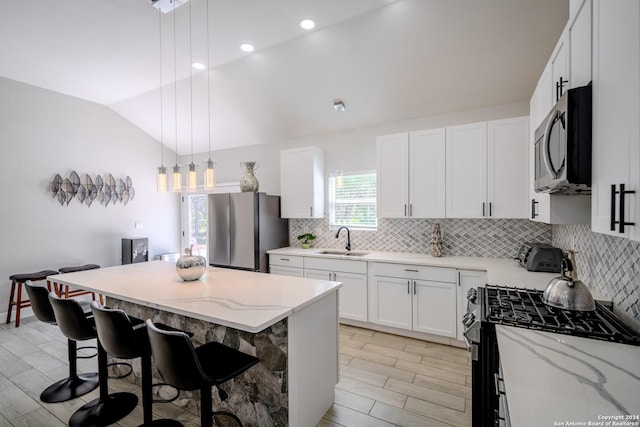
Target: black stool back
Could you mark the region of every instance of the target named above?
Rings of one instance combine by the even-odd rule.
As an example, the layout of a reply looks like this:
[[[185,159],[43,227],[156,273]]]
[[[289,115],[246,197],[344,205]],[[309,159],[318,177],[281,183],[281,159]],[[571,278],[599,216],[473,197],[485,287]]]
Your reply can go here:
[[[58,381],[45,389],[41,394],[40,398],[43,402],[50,403],[56,403],[70,400],[88,393],[98,387],[98,374],[95,372],[77,374],[77,345],[75,340],[68,339],[68,352],[69,374],[68,378]],[[30,282],[25,282],[25,287],[30,299],[33,312],[40,321],[50,324],[55,325],[56,321],[54,310],[49,300],[49,291],[45,287],[34,285]]]
[[[66,337],[73,340],[79,341],[92,339],[98,337],[93,322],[87,318],[81,306],[76,300],[60,298],[50,292],[49,299],[55,315],[56,321],[61,330]]]
[[[103,307],[94,301],[91,305],[99,340],[107,353],[116,358],[129,359],[136,358],[146,353],[150,355],[150,350],[148,342],[147,332],[135,334],[130,319],[124,311]]]

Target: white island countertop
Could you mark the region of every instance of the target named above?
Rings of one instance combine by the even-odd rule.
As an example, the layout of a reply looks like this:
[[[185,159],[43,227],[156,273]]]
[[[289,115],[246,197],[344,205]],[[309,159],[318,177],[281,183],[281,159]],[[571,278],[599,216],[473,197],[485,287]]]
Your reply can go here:
[[[286,247],[266,252],[271,255],[276,255],[346,259],[356,261],[379,262],[409,264],[472,270],[487,271],[487,283],[492,285],[516,287],[530,289],[544,290],[552,278],[559,276],[559,273],[530,272],[520,266],[516,260],[509,258],[473,257],[461,256],[451,256],[433,257],[427,254],[395,252],[367,251],[365,256],[329,255],[320,253],[327,250],[333,251],[336,249],[322,248],[303,249],[298,247]],[[611,301],[596,290],[590,287],[592,294],[598,300]]]
[[[521,427],[533,427],[583,425],[617,425],[640,426],[640,372],[640,346],[635,346],[506,326],[496,325],[496,332],[511,425]]]
[[[92,291],[114,298],[198,319],[252,333],[256,333],[302,309],[341,287],[341,283],[337,282],[298,278],[221,268],[207,267],[205,274],[198,280],[186,283],[177,275],[175,263],[160,261],[146,262],[50,276],[51,281]]]

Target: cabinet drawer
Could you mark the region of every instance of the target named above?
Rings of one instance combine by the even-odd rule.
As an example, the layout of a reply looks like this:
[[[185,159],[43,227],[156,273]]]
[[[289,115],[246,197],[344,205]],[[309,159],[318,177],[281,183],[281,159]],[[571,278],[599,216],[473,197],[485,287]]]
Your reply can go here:
[[[423,266],[403,264],[377,263],[370,263],[370,273],[377,276],[396,277],[414,279],[419,279],[442,282],[456,283],[456,269],[451,268]]]
[[[335,272],[358,273],[363,274],[367,274],[367,262],[363,261],[325,258],[308,257],[304,257],[304,269],[312,269],[325,270]]]
[[[303,257],[299,256],[290,256],[286,255],[270,254],[269,257],[269,261],[270,265],[275,265],[292,267],[303,268]]]

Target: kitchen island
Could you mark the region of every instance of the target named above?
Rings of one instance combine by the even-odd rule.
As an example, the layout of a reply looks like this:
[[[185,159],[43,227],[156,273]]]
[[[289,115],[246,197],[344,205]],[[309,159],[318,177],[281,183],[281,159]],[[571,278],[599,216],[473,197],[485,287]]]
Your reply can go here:
[[[53,281],[99,293],[107,297],[107,305],[122,309],[132,316],[166,324],[192,333],[196,346],[213,340],[258,357],[260,363],[232,381],[221,386],[230,396],[221,403],[217,393],[213,392],[214,408],[234,412],[246,426],[269,426],[274,425],[315,426],[334,402],[334,387],[338,380],[338,314],[337,310],[339,282],[304,279],[209,267],[201,279],[184,283],[177,274],[173,263],[155,261],[52,276]],[[195,410],[195,399],[188,399],[185,403]],[[191,392],[183,392],[181,397],[191,397]]]

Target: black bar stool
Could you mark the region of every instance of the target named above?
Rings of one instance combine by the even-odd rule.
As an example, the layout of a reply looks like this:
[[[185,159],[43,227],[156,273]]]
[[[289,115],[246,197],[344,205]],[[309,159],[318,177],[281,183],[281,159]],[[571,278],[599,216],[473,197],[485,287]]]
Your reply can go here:
[[[200,390],[201,400],[201,427],[212,427],[213,415],[224,415],[232,418],[242,427],[241,421],[233,414],[221,411],[212,412],[212,394],[211,387],[219,385],[239,375],[260,361],[257,358],[216,342],[213,342],[194,348],[187,334],[181,332],[167,331],[158,329],[149,318],[146,323],[153,356],[157,368],[164,381],[180,390]],[[224,390],[218,389],[221,400],[225,400],[227,396]]]
[[[133,411],[137,405],[138,399],[135,394],[122,392],[109,394],[108,389],[107,355],[99,340],[97,340],[99,384],[100,393],[99,398],[92,400],[77,410],[71,417],[68,425],[72,427],[99,426],[104,426],[115,423]],[[49,299],[54,311],[56,320],[62,332],[68,338],[76,341],[97,338],[95,323],[92,318],[87,318],[78,302],[74,299],[66,299],[58,297],[53,293],[49,293]]]
[[[104,308],[95,301],[90,304],[94,317],[99,341],[110,356],[126,360],[141,357],[143,416],[144,423],[139,427],[148,426],[183,426],[179,421],[169,419],[153,420],[152,409],[153,398],[152,393],[151,349],[145,324],[140,320],[138,325],[134,325],[132,321],[123,310]]]
[[[16,311],[15,326],[19,328],[20,321],[21,309],[31,306],[30,300],[22,300],[22,285],[27,281],[35,282],[46,280],[47,276],[55,275],[59,273],[54,270],[45,270],[33,273],[17,274],[10,276],[8,279],[12,281],[9,302],[7,313],[6,324],[10,323],[13,306],[16,306]],[[47,286],[50,291],[50,284],[47,280]],[[16,300],[14,302],[14,295],[16,296]],[[16,292],[16,286],[17,288],[17,295]]]
[[[83,289],[70,289],[68,285],[60,285],[54,281],[54,289],[57,295],[66,298],[71,298],[77,296],[88,294],[92,294],[92,298],[95,302],[95,292],[87,291]],[[63,267],[58,270],[60,274],[91,270],[100,268],[100,265],[94,264],[84,264],[86,265],[77,266]],[[103,302],[102,295],[99,295],[101,305]]]
[[[77,344],[75,340],[68,339],[68,347],[69,377],[56,382],[45,389],[40,396],[40,400],[47,403],[55,403],[67,401],[91,392],[99,386],[98,373],[94,372],[77,374]],[[34,314],[41,321],[52,325],[56,325],[56,320],[54,312],[48,297],[49,291],[45,287],[34,285],[29,281],[26,281],[25,287],[29,296]],[[90,313],[90,308],[88,303],[81,305],[85,316]]]

